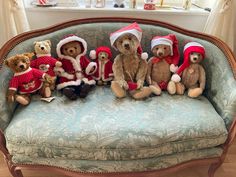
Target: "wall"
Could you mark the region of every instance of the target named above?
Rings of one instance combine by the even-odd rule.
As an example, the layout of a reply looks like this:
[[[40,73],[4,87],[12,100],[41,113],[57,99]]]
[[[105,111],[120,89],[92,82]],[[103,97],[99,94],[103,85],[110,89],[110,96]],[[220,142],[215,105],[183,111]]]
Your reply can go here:
[[[137,10],[127,9],[123,10],[115,9],[98,9],[74,8],[69,8],[56,7],[52,8],[27,8],[26,10],[30,25],[32,29],[36,29],[53,25],[54,24],[62,22],[67,20],[84,18],[101,17],[112,17],[110,16],[119,17],[132,17],[157,20],[168,22],[184,28],[196,31],[202,31],[206,22],[208,16],[208,12],[201,10],[197,10],[199,9],[189,11],[177,10],[169,10],[151,11]]]

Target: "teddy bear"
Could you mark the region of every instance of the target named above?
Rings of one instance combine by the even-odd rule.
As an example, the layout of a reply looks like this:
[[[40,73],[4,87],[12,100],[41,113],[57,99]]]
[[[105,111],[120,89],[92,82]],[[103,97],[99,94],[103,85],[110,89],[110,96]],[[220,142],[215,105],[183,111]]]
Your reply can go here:
[[[54,70],[59,77],[59,82],[56,89],[63,91],[62,92],[65,96],[71,100],[75,100],[79,97],[81,98],[85,98],[96,83],[92,76],[96,72],[97,68],[97,64],[94,62],[90,62],[86,56],[87,48],[87,42],[83,39],[75,35],[66,35],[57,45],[56,51],[60,62],[61,60],[62,66],[60,67],[55,67]]]
[[[9,58],[4,61],[5,65],[9,67],[14,73],[14,75],[11,79],[9,83],[9,88],[7,94],[7,100],[11,103],[16,101],[22,105],[28,105],[30,102],[30,96],[32,93],[36,93],[38,90],[42,97],[47,98],[51,96],[51,91],[49,86],[48,85],[52,83],[52,78],[47,74],[37,69],[33,68],[30,67],[30,61],[34,55],[33,53],[23,53],[25,54],[20,54],[13,56]]]
[[[35,52],[37,58],[33,60],[31,60],[31,67],[34,68],[38,69],[48,74],[52,77],[53,81],[53,82],[50,86],[51,90],[53,90],[55,89],[56,77],[54,70],[55,67],[59,67],[63,64],[61,62],[51,56],[51,41],[49,40],[46,40],[42,41],[38,41],[34,42],[34,46]]]
[[[110,85],[111,81],[113,80],[113,76],[114,76],[112,68],[113,62],[111,61],[112,55],[110,48],[105,46],[101,46],[96,49],[96,51],[94,50],[90,51],[90,58],[96,62],[97,64],[97,69],[95,73],[93,74],[93,78],[96,80],[98,85]]]
[[[200,43],[194,42],[188,42],[184,47],[184,61],[177,71],[172,77],[172,81],[179,83],[178,87],[176,87],[178,95],[179,94],[184,94],[185,89],[188,89],[188,96],[192,98],[196,98],[202,94],[205,88],[206,81],[206,77],[205,70],[201,64],[205,57],[205,49]]]
[[[129,25],[113,33],[111,33],[110,38],[111,45],[120,52],[116,57],[113,64],[114,80],[111,84],[112,91],[117,98],[121,98],[125,97],[127,92],[135,99],[142,99],[148,97],[152,92],[149,87],[144,87],[144,82],[147,72],[148,67],[146,59],[147,59],[147,54],[142,52],[140,45],[142,34],[142,30],[136,22]]]
[[[176,87],[175,83],[171,80],[171,75],[178,69],[178,65],[180,57],[179,51],[178,48],[178,42],[176,37],[174,34],[170,34],[166,36],[157,36],[152,39],[151,44],[151,50],[154,56],[148,61],[148,71],[146,79],[152,91],[155,95],[160,95],[162,91],[163,90],[167,90],[169,94],[173,95],[174,94],[176,93]]]
[[[124,0],[113,0],[114,7],[117,8],[124,8],[125,7]]]

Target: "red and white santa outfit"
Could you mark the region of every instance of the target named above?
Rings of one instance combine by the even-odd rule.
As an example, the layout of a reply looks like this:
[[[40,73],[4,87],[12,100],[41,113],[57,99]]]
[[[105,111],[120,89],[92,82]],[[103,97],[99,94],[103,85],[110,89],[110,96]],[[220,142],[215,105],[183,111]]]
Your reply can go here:
[[[96,49],[96,51],[94,50],[91,51],[90,54],[91,59],[95,60],[95,61],[97,64],[97,71],[94,73],[93,78],[98,81],[99,80],[101,80],[105,82],[107,81],[111,81],[112,80],[114,75],[113,73],[112,66],[113,64],[111,60],[112,56],[112,54],[110,48],[105,46],[101,46]],[[98,56],[100,52],[104,52],[108,54],[108,59],[103,63],[100,59],[99,61]]]
[[[68,86],[79,86],[83,80],[85,84],[94,85],[96,84],[95,80],[92,78],[92,74],[96,73],[97,65],[95,62],[90,62],[85,55],[87,51],[87,42],[83,39],[75,35],[69,35],[60,41],[57,45],[57,49],[56,49],[58,57],[61,58],[58,60],[62,62],[62,66],[58,68],[57,66],[56,71],[58,74],[59,72],[59,84],[57,85],[57,89],[59,90],[64,88]],[[63,45],[72,41],[76,41],[80,43],[82,46],[82,52],[74,58],[70,56],[67,56],[61,53],[61,49]],[[91,70],[95,67],[93,71]]]
[[[15,73],[13,77],[10,81],[9,85],[9,89],[12,90],[19,91],[20,94],[28,94],[33,93],[37,91],[41,88],[43,84],[42,80],[46,74],[41,71],[37,69],[28,67],[28,69],[22,72]]]
[[[193,52],[196,52],[201,54],[204,60],[205,56],[205,48],[200,44],[196,42],[190,42],[188,43],[184,46],[184,59],[183,63],[178,69],[176,73],[172,76],[171,80],[175,82],[180,82],[181,78],[182,77],[180,77],[183,71],[190,66],[190,61],[189,63],[190,58],[190,54]]]
[[[178,46],[178,41],[175,35],[174,34],[170,34],[166,36],[156,36],[152,39],[151,44],[151,50],[156,46],[161,44],[170,46],[171,51],[171,55],[167,57],[163,58],[153,57],[152,60],[153,63],[156,63],[162,60],[162,59],[166,60],[166,61],[170,66],[170,71],[175,73],[178,68],[179,60],[180,60],[180,56]]]
[[[124,34],[128,34],[126,33],[132,34],[138,39],[139,43],[141,42],[142,34],[142,30],[136,22],[133,23],[116,31],[110,34],[110,42],[112,47],[117,50],[117,49],[114,45],[115,41],[121,36]],[[137,52],[141,57],[142,59],[146,60],[148,58],[148,54],[145,52],[144,54],[142,51],[141,45],[140,45],[137,50]]]
[[[54,70],[54,68],[56,64],[57,60],[54,58],[50,56],[52,55],[48,54],[36,54],[37,58],[31,61],[30,67],[38,69],[44,72],[45,73],[46,73],[52,77],[55,77],[56,76]]]

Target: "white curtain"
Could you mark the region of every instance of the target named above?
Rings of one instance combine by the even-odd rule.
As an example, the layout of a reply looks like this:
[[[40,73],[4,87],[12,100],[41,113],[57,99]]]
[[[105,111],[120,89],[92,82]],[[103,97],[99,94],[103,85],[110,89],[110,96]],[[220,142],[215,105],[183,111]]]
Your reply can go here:
[[[236,54],[236,27],[236,0],[217,0],[215,3],[209,16],[205,27],[204,32],[218,37],[228,44],[234,52]]]
[[[0,41],[0,46],[12,37],[18,34],[29,30],[30,29],[29,25],[25,11],[23,0],[0,0],[0,30],[1,34]]]

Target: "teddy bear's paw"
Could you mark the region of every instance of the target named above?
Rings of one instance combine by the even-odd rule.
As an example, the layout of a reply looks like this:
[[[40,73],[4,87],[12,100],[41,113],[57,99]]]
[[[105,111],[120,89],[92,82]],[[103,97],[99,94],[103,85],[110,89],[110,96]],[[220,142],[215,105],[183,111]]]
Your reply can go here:
[[[48,98],[49,97],[51,96],[51,91],[50,87],[46,87],[44,91],[44,97]]]
[[[176,93],[176,87],[175,82],[171,81],[168,83],[167,89],[168,93],[172,95]]]
[[[27,105],[30,103],[30,99],[26,97],[18,95],[16,97],[16,101],[22,105],[26,106]]]
[[[61,67],[62,65],[63,64],[59,61],[57,61],[55,65],[57,67]]]
[[[201,95],[203,91],[204,90],[200,88],[197,88],[193,89],[189,89],[188,94],[189,97],[194,98],[195,98]]]
[[[117,82],[121,88],[125,88],[123,89],[127,90],[129,89],[129,87],[128,83],[124,80],[121,80],[117,81]]]
[[[178,66],[176,66],[173,64],[170,65],[170,70],[173,74],[174,73],[178,70]]]
[[[114,81],[112,81],[111,86],[111,88],[116,97],[121,98],[125,97],[126,95],[126,91],[122,88],[118,82]]]
[[[137,83],[137,89],[139,89],[143,87],[143,85],[144,81],[140,80],[138,80]]]
[[[178,82],[180,83],[176,83],[176,93],[179,95],[183,95],[185,90],[185,87],[182,83]]]
[[[151,95],[152,91],[150,88],[151,87],[144,87],[140,90],[135,91],[132,95],[133,97],[133,98],[138,100],[146,98]]]
[[[158,86],[150,85],[149,87],[151,90],[153,94],[157,95],[161,95],[161,91],[162,92],[160,87]]]
[[[177,74],[173,74],[171,78],[172,81],[176,82],[176,83],[181,81],[181,77]]]

